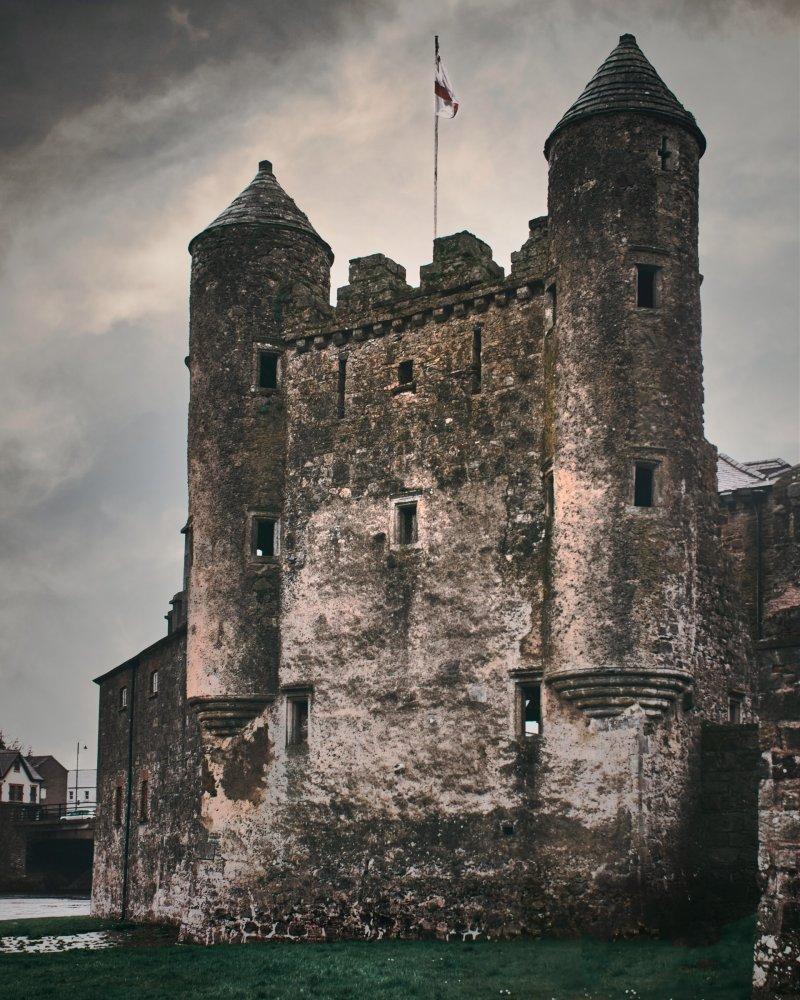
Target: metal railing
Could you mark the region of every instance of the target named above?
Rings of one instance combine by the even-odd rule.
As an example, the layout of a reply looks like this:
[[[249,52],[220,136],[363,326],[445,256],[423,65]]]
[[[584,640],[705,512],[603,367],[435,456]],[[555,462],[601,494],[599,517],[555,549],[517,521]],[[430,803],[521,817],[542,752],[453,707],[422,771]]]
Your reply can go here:
[[[84,807],[69,806],[65,804],[47,804],[12,802],[1,802],[0,808],[4,817],[9,819],[13,822],[40,822],[59,820],[65,817],[70,816]],[[94,810],[91,817],[85,816],[79,817],[83,820],[94,818]]]

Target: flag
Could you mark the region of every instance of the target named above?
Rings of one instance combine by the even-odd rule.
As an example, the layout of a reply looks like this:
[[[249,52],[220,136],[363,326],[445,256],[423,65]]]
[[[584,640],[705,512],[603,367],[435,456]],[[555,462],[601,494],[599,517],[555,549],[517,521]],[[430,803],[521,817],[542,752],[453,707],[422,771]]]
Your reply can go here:
[[[438,53],[438,44],[437,42],[435,80],[434,90],[435,94],[435,114],[441,117],[454,118],[457,113],[459,105],[447,76],[446,72]]]

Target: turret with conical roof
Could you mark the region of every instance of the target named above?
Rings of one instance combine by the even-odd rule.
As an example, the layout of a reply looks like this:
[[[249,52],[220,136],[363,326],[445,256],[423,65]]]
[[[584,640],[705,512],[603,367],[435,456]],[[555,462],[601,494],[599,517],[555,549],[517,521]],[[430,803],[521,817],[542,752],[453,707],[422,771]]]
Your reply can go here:
[[[270,161],[262,160],[255,178],[233,202],[189,244],[192,259],[190,357],[191,387],[189,413],[189,502],[193,539],[187,650],[187,689],[210,736],[230,734],[260,712],[274,689],[278,670],[281,571],[277,556],[281,545],[286,437],[284,336],[295,323],[312,319],[329,308],[330,266],[334,255],[304,214],[276,180]]]
[[[659,78],[630,35],[626,34],[551,134],[545,147],[549,162],[548,233],[555,267],[553,300],[558,306],[550,347],[554,367],[552,453],[554,504],[546,677],[564,712],[564,733],[549,737],[561,747],[581,746],[587,786],[616,788],[617,803],[604,802],[616,829],[631,831],[616,844],[602,844],[585,865],[594,872],[616,871],[640,882],[642,898],[656,899],[663,885],[681,886],[687,848],[681,818],[691,795],[687,777],[697,765],[699,741],[696,719],[680,707],[688,693],[709,717],[725,711],[695,644],[699,627],[695,588],[704,504],[709,504],[710,456],[703,434],[697,234],[699,158],[705,143],[695,122]],[[608,763],[620,751],[652,778],[652,810]],[[569,752],[554,756],[553,791],[574,781],[574,761]],[[587,800],[580,819],[588,831],[598,824],[599,809]],[[583,716],[584,726],[569,730],[570,711]],[[660,736],[650,744],[644,734],[657,726]],[[624,717],[621,707],[633,703],[637,709]],[[550,720],[550,734],[563,723]]]
[[[235,232],[227,227],[236,227],[240,233],[244,231],[251,233],[272,228],[280,228],[305,233],[315,238],[328,253],[332,261],[333,255],[327,243],[318,234],[307,217],[279,184],[274,174],[271,160],[261,160],[255,178],[231,203],[226,209],[192,240],[189,247],[191,253],[198,241],[209,235],[220,235]]]
[[[598,69],[581,94],[556,125],[545,143],[544,152],[547,158],[555,137],[571,124],[596,116],[622,112],[638,112],[683,126],[696,137],[701,157],[706,147],[706,141],[692,114],[687,111],[665,84],[638,45],[634,34],[622,34],[616,47]]]

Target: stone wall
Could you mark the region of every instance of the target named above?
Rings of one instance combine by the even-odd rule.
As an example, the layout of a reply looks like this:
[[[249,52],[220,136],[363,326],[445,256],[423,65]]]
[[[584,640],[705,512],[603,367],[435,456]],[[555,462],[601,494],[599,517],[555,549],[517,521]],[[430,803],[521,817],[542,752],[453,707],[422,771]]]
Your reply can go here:
[[[697,870],[702,894],[705,919],[711,924],[730,920],[754,912],[759,896],[757,856],[758,832],[759,765],[760,757],[758,725],[706,724],[702,731],[702,773]]]
[[[759,825],[759,864],[762,886],[762,895],[758,910],[758,933],[755,952],[754,995],[759,1000],[795,1000],[800,994],[800,713],[797,708],[800,697],[800,644],[762,652],[765,659],[773,661],[761,673],[764,684],[761,735],[762,756]]]
[[[762,760],[759,800],[759,865],[762,896],[758,908],[758,933],[755,952],[754,996],[764,1000],[800,997],[800,820],[800,543],[800,468],[795,467],[757,489],[739,490],[723,498],[722,535],[731,558],[740,593],[758,649],[758,708]]]
[[[25,811],[15,804],[0,803],[0,891],[11,891],[24,883],[26,872],[26,853],[27,841],[24,829],[19,826]]]
[[[185,905],[190,868],[187,856],[187,844],[198,839],[196,825],[199,767],[195,719],[188,712],[186,699],[185,628],[181,627],[99,681],[98,803],[96,820],[92,912],[100,916],[125,916],[139,920],[178,920]],[[120,708],[120,689],[127,686],[128,705]],[[158,692],[151,692],[151,673],[158,670]],[[142,782],[147,780],[146,813],[142,812]],[[121,806],[118,816],[115,801],[119,794]]]

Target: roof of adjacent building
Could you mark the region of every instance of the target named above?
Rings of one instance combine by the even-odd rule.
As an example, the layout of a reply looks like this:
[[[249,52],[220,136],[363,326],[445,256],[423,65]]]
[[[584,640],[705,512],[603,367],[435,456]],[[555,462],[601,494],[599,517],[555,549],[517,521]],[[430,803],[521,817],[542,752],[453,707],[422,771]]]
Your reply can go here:
[[[314,237],[333,256],[330,248],[314,229],[306,215],[300,210],[294,201],[283,189],[275,177],[271,162],[263,159],[259,164],[258,172],[253,180],[232,202],[227,208],[190,242],[189,251],[202,235],[236,225],[281,227],[304,232]]]
[[[62,765],[53,755],[28,755],[25,759],[37,769],[44,763],[47,761],[51,761],[66,772],[68,769]]]
[[[760,473],[768,479],[773,480],[791,468],[791,464],[780,458],[771,458],[751,461],[744,463],[747,468]]]
[[[125,670],[137,670],[140,661],[164,646],[186,635],[186,624],[183,623],[132,657],[120,664],[110,669],[103,674],[93,679],[93,683],[101,684],[115,675]]]
[[[4,778],[16,761],[20,761],[32,781],[43,782],[44,780],[29,759],[26,759],[19,750],[0,750],[0,778]]]
[[[616,47],[598,69],[581,94],[556,125],[545,143],[544,152],[547,157],[554,137],[570,124],[593,116],[622,111],[642,111],[684,126],[693,133],[700,147],[700,156],[705,151],[706,141],[692,114],[687,111],[665,84],[641,50],[632,34],[623,34]]]
[[[744,463],[739,462],[720,451],[717,462],[718,493],[723,494],[730,493],[745,489],[749,490],[770,487],[777,478],[793,466],[781,458],[757,460]]]

